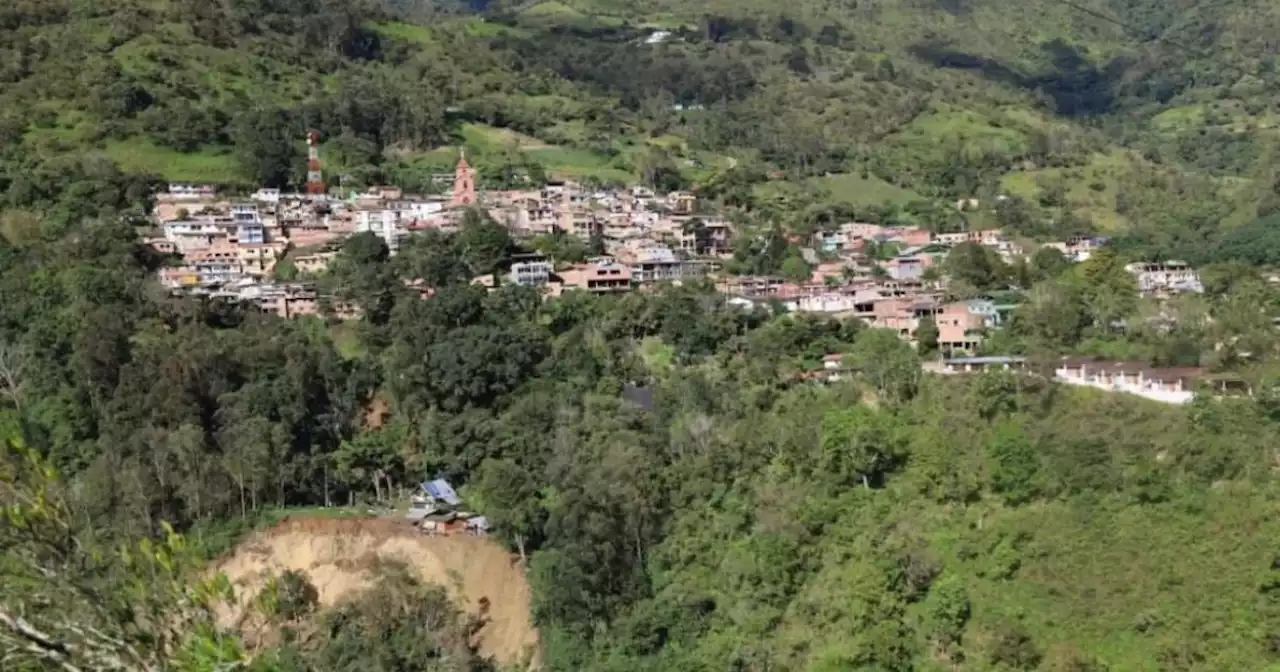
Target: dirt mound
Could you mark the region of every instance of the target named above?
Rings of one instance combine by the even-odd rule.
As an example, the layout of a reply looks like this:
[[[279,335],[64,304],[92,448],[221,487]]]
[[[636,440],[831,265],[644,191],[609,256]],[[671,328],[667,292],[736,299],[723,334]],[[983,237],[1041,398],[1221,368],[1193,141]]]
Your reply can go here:
[[[530,589],[515,557],[493,541],[467,535],[432,537],[421,534],[404,521],[393,519],[358,519],[290,518],[255,534],[215,565],[236,587],[238,604],[224,610],[219,618],[226,627],[233,627],[244,612],[245,605],[257,594],[267,577],[289,570],[305,572],[317,589],[321,605],[328,606],[352,592],[368,587],[372,580],[368,570],[385,561],[399,561],[416,571],[424,581],[444,586],[457,604],[469,613],[479,613],[481,599],[488,599],[487,622],[474,637],[481,653],[505,664],[536,660],[537,636],[530,615]]]

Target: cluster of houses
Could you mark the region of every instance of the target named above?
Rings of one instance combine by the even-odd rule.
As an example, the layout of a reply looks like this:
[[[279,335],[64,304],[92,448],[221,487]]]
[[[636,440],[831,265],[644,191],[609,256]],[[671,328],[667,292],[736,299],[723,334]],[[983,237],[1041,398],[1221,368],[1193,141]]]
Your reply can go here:
[[[720,266],[714,259],[730,250],[732,226],[718,216],[694,216],[697,199],[686,191],[661,195],[642,187],[611,190],[591,190],[570,182],[552,182],[534,190],[476,191],[475,172],[463,157],[456,168],[451,191],[442,196],[411,196],[394,187],[375,187],[340,198],[324,194],[289,194],[265,188],[240,201],[222,198],[214,187],[175,184],[159,195],[152,216],[156,232],[145,241],[157,250],[181,261],[160,271],[160,283],[175,292],[220,297],[253,304],[283,317],[329,314],[342,318],[357,317],[359,310],[318,294],[313,282],[277,282],[277,265],[286,260],[302,276],[324,272],[343,239],[366,231],[382,239],[393,254],[415,231],[456,231],[468,209],[479,206],[521,238],[564,231],[585,241],[600,240],[607,253],[583,263],[564,265],[539,254],[517,255],[501,277],[476,277],[476,284],[515,284],[538,287],[551,296],[572,289],[601,293],[624,292],[654,284],[701,278]]]
[[[972,351],[978,347],[985,332],[1003,324],[1015,306],[989,298],[960,301],[947,301],[947,279],[940,267],[952,249],[968,242],[990,248],[1009,261],[1022,252],[998,230],[935,234],[921,228],[885,226],[854,221],[815,235],[811,247],[802,248],[811,262],[812,276],[803,282],[754,277],[720,277],[716,288],[744,306],[760,301],[776,302],[791,312],[821,313],[857,318],[874,327],[891,329],[913,344],[921,323],[931,319],[938,328],[938,346],[945,351]]]
[[[790,243],[800,248],[812,274],[805,279],[724,274],[720,268],[732,256],[735,228],[723,216],[705,211],[693,193],[659,193],[641,186],[598,190],[562,180],[527,189],[479,191],[473,170],[463,156],[452,175],[452,188],[441,196],[411,196],[394,187],[374,187],[341,198],[326,194],[288,194],[265,188],[242,200],[223,199],[212,186],[173,185],[159,197],[153,216],[157,233],[147,242],[182,262],[159,272],[161,282],[173,291],[223,297],[252,304],[283,317],[324,314],[346,319],[360,316],[356,308],[319,294],[313,282],[278,282],[276,268],[284,259],[302,276],[324,272],[341,240],[364,231],[382,238],[393,254],[416,231],[457,229],[469,208],[481,208],[518,238],[560,233],[573,235],[604,253],[578,264],[564,264],[540,254],[517,255],[498,275],[475,278],[472,282],[490,287],[509,284],[535,287],[550,297],[570,290],[606,294],[640,290],[656,284],[709,278],[730,301],[748,308],[765,303],[790,310],[861,319],[875,327],[891,329],[912,343],[923,321],[932,320],[937,326],[939,347],[945,352],[974,352],[986,332],[1003,324],[1015,306],[993,297],[961,301],[947,301],[947,279],[940,266],[952,249],[967,242],[988,247],[1008,261],[1025,253],[996,229],[936,234],[924,229],[851,222]],[[1176,262],[1129,265],[1144,295],[1202,291],[1195,269]],[[1106,239],[1081,237],[1051,244],[1073,261],[1084,261]],[[431,288],[417,287],[426,296]]]

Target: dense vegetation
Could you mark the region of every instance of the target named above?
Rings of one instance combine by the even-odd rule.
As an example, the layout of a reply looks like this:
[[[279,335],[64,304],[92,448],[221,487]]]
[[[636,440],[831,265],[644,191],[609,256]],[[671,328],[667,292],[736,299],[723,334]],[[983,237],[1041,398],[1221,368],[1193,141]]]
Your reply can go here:
[[[279,507],[376,500],[429,474],[449,477],[494,520],[496,537],[527,559],[549,669],[1048,669],[1257,670],[1276,663],[1280,633],[1272,501],[1279,416],[1274,385],[1276,292],[1252,266],[1276,264],[1272,18],[1249,2],[1207,7],[1134,2],[1093,8],[1146,31],[1141,35],[1063,4],[970,2],[691,6],[665,0],[597,5],[293,0],[52,2],[21,0],[0,6],[0,422],[7,450],[0,464],[0,665],[8,669],[225,669],[246,657],[244,642],[215,628],[208,608],[228,587],[191,579],[201,551],[177,534]],[[421,236],[394,258],[374,237],[351,238],[324,284],[365,309],[361,324],[277,320],[231,305],[167,297],[148,280],[161,261],[138,245],[133,224],[158,180],[210,180],[240,187],[297,182],[302,130],[321,129],[332,168],[352,186],[386,180],[423,190],[466,142],[491,186],[552,173],[695,188],[751,225],[807,230],[857,216],[943,228],[997,224],[1033,238],[1096,230],[1117,234],[1117,248],[1072,268],[1050,251],[1010,268],[976,246],[960,247],[945,268],[959,297],[1020,285],[1027,300],[990,347],[1041,358],[1072,351],[1246,371],[1255,399],[1199,401],[1184,409],[1062,389],[1035,377],[930,378],[895,335],[849,323],[736,309],[700,286],[618,297],[568,296],[548,303],[517,287],[486,293],[465,280],[493,270],[515,247],[500,228],[474,214],[456,236]],[[286,574],[261,601],[262,615],[297,633],[253,652],[263,670],[486,669],[466,641],[467,622],[439,593],[390,568],[384,583],[360,599],[318,614],[305,582]],[[1175,255],[1205,262],[1206,296],[1159,304],[1136,300],[1122,257]],[[858,376],[826,387],[802,380],[827,352],[846,352]],[[745,238],[735,263],[743,270],[782,269],[789,251]],[[950,200],[1013,193],[1001,206],[957,214]],[[652,408],[622,400],[635,384],[653,390]],[[411,276],[439,289],[425,301],[401,283]],[[672,30],[669,42],[644,44],[655,26]]]
[[[215,628],[207,610],[228,587],[186,581],[201,552],[170,532],[252,517],[263,508],[377,500],[425,475],[450,477],[493,522],[497,538],[526,558],[548,669],[1259,669],[1277,655],[1269,499],[1275,495],[1273,443],[1280,435],[1270,372],[1275,342],[1269,326],[1193,332],[1193,305],[1182,306],[1177,328],[1114,333],[1115,318],[1138,319],[1131,280],[1110,253],[1073,268],[1040,256],[1026,272],[1041,278],[1005,335],[1038,357],[1092,342],[1174,364],[1228,342],[1220,357],[1246,357],[1256,368],[1257,399],[1199,401],[1185,409],[1060,388],[1039,378],[992,374],[963,380],[923,377],[917,355],[891,332],[838,321],[738,309],[704,288],[689,286],[611,298],[572,294],[547,303],[518,286],[487,293],[465,281],[514,249],[502,228],[473,215],[459,234],[418,238],[394,258],[369,234],[348,240],[327,282],[366,309],[367,321],[342,325],[258,315],[238,306],[167,297],[144,280],[157,261],[142,253],[127,223],[95,222],[56,242],[5,242],[0,255],[0,367],[4,424],[15,445],[5,460],[0,499],[12,514],[0,528],[2,610],[73,651],[36,644],[15,660],[126,654],[152,668],[206,670],[247,656],[242,642]],[[467,643],[468,622],[436,592],[391,569],[382,587],[339,608],[317,611],[305,581],[286,575],[258,600],[265,618],[299,635],[253,648],[253,665],[263,670],[486,669]],[[1211,279],[1210,309],[1247,326],[1275,293],[1248,270]],[[1014,272],[961,247],[948,270],[978,288]],[[830,352],[845,352],[857,376],[826,386],[801,377]],[[433,278],[438,292],[425,301],[400,281],[414,275]],[[638,383],[653,392],[652,406],[629,402],[623,390]],[[122,563],[110,549],[133,547]]]

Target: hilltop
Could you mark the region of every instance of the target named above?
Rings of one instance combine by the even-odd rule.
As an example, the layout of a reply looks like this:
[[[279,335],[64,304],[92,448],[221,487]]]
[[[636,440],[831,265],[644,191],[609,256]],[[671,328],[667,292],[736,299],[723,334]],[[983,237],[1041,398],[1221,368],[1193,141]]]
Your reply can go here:
[[[0,139],[6,207],[44,209],[77,182],[115,175],[248,186],[300,182],[304,131],[319,129],[330,179],[351,187],[390,181],[411,190],[432,190],[431,175],[449,167],[464,144],[489,184],[509,183],[530,171],[588,180],[699,187],[729,201],[784,212],[840,204],[864,216],[950,228],[996,222],[1034,236],[1096,231],[1133,235],[1127,244],[1139,251],[1194,252],[1230,229],[1273,211],[1276,90],[1266,28],[1278,20],[1252,3],[1193,8],[1149,3],[1068,5],[1051,0],[1009,5],[988,0],[951,0],[933,3],[871,2],[846,5],[745,3],[691,4],[673,0],[461,3],[312,0],[236,1],[215,10],[197,2],[117,0],[89,5],[66,1],[10,5],[0,16],[5,49]],[[1017,197],[1012,205],[957,216],[946,205],[961,197],[992,203],[998,193]]]

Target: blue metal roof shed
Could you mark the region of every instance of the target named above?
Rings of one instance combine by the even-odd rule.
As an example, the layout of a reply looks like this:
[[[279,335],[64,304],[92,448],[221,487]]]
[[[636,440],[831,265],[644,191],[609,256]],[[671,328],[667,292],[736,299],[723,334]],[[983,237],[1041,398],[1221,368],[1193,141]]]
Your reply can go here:
[[[421,484],[421,487],[432,499],[456,506],[460,504],[461,500],[448,482],[443,479],[438,479]]]

